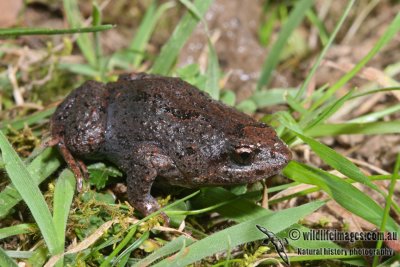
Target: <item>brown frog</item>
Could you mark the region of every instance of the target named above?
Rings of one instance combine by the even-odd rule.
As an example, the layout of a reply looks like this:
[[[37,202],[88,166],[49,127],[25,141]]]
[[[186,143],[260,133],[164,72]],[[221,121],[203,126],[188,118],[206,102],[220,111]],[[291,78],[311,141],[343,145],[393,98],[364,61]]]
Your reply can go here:
[[[105,159],[119,167],[127,176],[129,202],[143,214],[147,215],[159,209],[159,205],[150,193],[152,185],[156,178],[166,183],[190,188],[194,187],[251,183],[276,174],[286,166],[291,157],[291,153],[287,147],[277,136],[274,130],[263,123],[257,121],[247,115],[210,98],[207,94],[178,78],[165,77],[141,73],[122,75],[118,81],[105,84],[89,80],[71,93],[58,107],[51,119],[51,129],[52,141],[48,144],[56,145],[78,180],[78,190],[82,185],[82,178],[87,176],[87,170],[82,160],[87,159]]]

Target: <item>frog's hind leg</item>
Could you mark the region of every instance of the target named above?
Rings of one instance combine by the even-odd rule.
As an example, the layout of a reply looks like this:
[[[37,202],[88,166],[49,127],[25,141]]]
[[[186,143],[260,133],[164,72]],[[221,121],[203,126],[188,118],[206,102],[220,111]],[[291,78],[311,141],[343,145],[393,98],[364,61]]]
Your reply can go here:
[[[76,178],[77,184],[77,188],[78,192],[81,192],[83,184],[82,179],[83,181],[83,177],[85,177],[85,171],[82,172],[82,165],[84,166],[83,162],[79,160],[76,160],[70,152],[62,140],[61,139],[57,146],[60,152],[64,159]],[[84,170],[85,170],[87,170],[85,165]]]
[[[77,189],[79,193],[82,189],[83,185],[82,180],[82,178],[88,179],[89,177],[87,168],[85,164],[79,159],[75,159],[66,146],[64,142],[64,140],[62,136],[56,136],[58,137],[48,139],[42,143],[42,148],[57,146],[61,154],[71,170],[76,178],[77,182]]]

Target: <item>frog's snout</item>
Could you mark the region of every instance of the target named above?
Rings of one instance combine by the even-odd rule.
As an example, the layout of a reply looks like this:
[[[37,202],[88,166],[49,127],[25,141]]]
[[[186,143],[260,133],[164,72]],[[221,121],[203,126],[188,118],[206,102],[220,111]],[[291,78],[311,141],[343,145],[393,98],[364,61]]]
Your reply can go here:
[[[274,148],[271,152],[273,161],[279,163],[282,167],[282,168],[287,165],[292,158],[292,153],[287,146],[287,145],[280,140],[278,139],[276,143],[274,144]]]

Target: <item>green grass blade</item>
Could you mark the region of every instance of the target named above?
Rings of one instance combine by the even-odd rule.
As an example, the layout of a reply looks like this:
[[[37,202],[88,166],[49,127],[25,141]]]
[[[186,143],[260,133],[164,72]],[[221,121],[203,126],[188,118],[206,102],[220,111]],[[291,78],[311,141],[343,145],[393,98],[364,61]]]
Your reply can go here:
[[[131,252],[140,246],[143,242],[149,238],[149,231],[146,231],[136,240],[131,244],[123,251],[121,253],[118,257],[115,258],[115,262],[117,263],[121,261],[122,259],[128,255],[130,255]]]
[[[217,187],[212,188],[204,188],[201,190],[201,194],[191,201],[192,205],[196,208],[203,209],[201,208],[213,206],[217,203],[220,203],[223,198],[225,205],[214,209],[223,216],[227,218],[231,219],[237,222],[244,222],[252,220],[256,218],[261,217],[267,215],[272,212],[257,205],[253,202],[243,197],[239,197],[236,195],[223,188]]]
[[[260,25],[258,33],[260,42],[263,46],[267,46],[270,42],[270,40],[274,32],[275,26],[278,19],[278,14],[277,9],[274,5],[270,6],[267,5],[269,4],[264,4],[264,12],[267,16],[266,17],[266,21]]]
[[[59,63],[58,66],[58,68],[63,70],[67,70],[70,72],[82,75],[84,75],[92,77],[99,77],[102,75],[101,74],[98,70],[91,66],[86,64],[68,63]]]
[[[65,169],[60,175],[56,183],[54,192],[53,207],[53,221],[57,234],[58,242],[64,245],[68,215],[70,210],[76,185],[76,180],[73,174],[69,169]],[[62,261],[57,262],[61,265]]]
[[[159,18],[156,15],[156,11],[157,1],[153,0],[151,4],[147,9],[145,14],[135,35],[129,47],[129,51],[137,51],[138,54],[132,55],[132,53],[127,53],[124,56],[127,62],[129,63],[133,61],[133,66],[138,67],[140,63],[143,58],[144,51],[146,46],[155,27],[156,23]]]
[[[12,236],[22,234],[34,233],[38,230],[36,226],[32,224],[20,224],[18,225],[14,225],[9,227],[1,228],[0,231],[0,239],[3,239]]]
[[[132,227],[134,228],[131,228],[127,235],[124,238],[118,245],[111,253],[102,263],[100,266],[101,267],[105,267],[110,265],[110,264],[118,254],[128,243],[136,232],[137,231],[137,227]]]
[[[298,133],[294,132],[295,134],[311,147],[312,150],[326,163],[330,166],[346,176],[351,179],[368,186],[378,192],[384,196],[387,196],[380,188],[369,180],[367,176],[362,173],[352,162],[332,149],[325,145],[313,139]]]
[[[331,87],[327,91],[323,96],[313,103],[311,108],[312,110],[318,107],[328,99],[338,90],[357,74],[384,46],[396,36],[396,34],[400,29],[400,13],[398,13],[385,32],[369,52],[359,63],[355,65],[353,69],[348,72]]]
[[[396,184],[399,177],[400,161],[400,152],[397,157],[391,181],[389,187],[389,193],[387,197],[386,198],[386,202],[383,215],[382,222],[380,226],[380,232],[385,232],[386,230],[386,224],[390,217],[389,212],[390,212],[390,208],[392,204],[392,199],[393,197]],[[376,247],[377,251],[378,250],[382,247],[383,240],[378,240]],[[373,266],[377,266],[379,259],[380,258],[376,255],[374,258],[373,262]]]
[[[333,103],[329,105],[320,112],[319,110],[318,113],[314,112],[310,114],[308,114],[301,120],[300,124],[306,127],[304,129],[304,131],[306,131],[325,121],[326,120],[336,112],[339,108],[343,106],[344,103],[350,99],[354,90],[352,90],[346,94],[342,97]],[[311,118],[315,116],[315,117],[316,118],[312,119]],[[312,121],[308,123],[309,120],[313,120]],[[315,115],[319,113],[321,114],[319,115]],[[308,126],[305,126],[306,122]]]
[[[107,70],[107,60],[104,55],[103,52],[101,43],[100,32],[96,32],[93,34],[94,38],[95,52],[96,66],[100,73],[100,80],[102,81],[106,81],[107,79],[105,74]],[[92,6],[92,25],[95,27],[101,25],[102,21],[102,17],[101,10],[96,1],[93,1]]]
[[[33,124],[41,122],[46,118],[53,114],[55,110],[55,108],[52,108],[37,112],[36,112],[23,118],[11,121],[7,121],[0,124],[0,130],[4,133],[8,133],[8,127],[9,125],[12,129],[17,130],[23,129],[25,125],[29,126]]]
[[[311,187],[313,188],[306,189],[278,198],[273,199],[268,202],[271,206],[272,205],[288,200],[298,197],[300,197],[319,191],[319,187]],[[368,177],[371,181],[382,180],[390,180],[392,176],[388,175],[373,175]],[[300,183],[295,182],[294,183],[286,184],[282,186],[279,186],[268,189],[268,193],[278,191],[280,191],[279,188],[284,186],[289,187],[292,185],[296,185]],[[400,208],[396,203],[392,203],[392,207],[394,211],[400,214]],[[356,183],[357,181],[350,179],[345,179],[346,182],[351,183]],[[284,190],[284,187],[283,189],[280,190]]]
[[[0,266],[3,267],[18,267],[18,265],[11,257],[6,254],[4,250],[0,247]]]
[[[157,74],[166,75],[169,73],[178,55],[194,29],[196,26],[199,20],[193,13],[187,12],[176,27],[170,38],[167,42],[162,48],[160,54],[157,58],[153,65],[152,72]],[[212,0],[195,0],[193,4],[196,8],[201,16],[203,16],[212,2]]]
[[[290,95],[289,94],[286,98],[287,103],[291,109],[298,112],[302,115],[308,113],[308,110],[303,107],[299,102],[295,100],[295,98]]]
[[[79,28],[79,27],[67,29],[62,29],[40,28],[16,28],[4,29],[0,29],[0,37],[5,37],[10,36],[15,37],[25,35],[51,35],[66,34],[85,33],[94,32],[98,32],[111,29],[115,27],[114,26],[109,24],[105,25],[100,25],[92,27],[83,27]]]
[[[48,257],[49,253],[47,249],[44,244],[40,244],[39,246],[35,248],[36,249],[30,253],[33,253],[29,256],[27,255],[30,255],[26,253],[31,251],[27,251],[24,254],[20,255],[16,255],[18,259],[19,257],[20,256],[28,256],[28,259],[25,261],[27,266],[31,266],[34,267],[39,266],[43,266],[46,264]]]
[[[284,24],[278,38],[272,47],[270,52],[268,56],[263,65],[261,74],[257,84],[257,91],[261,90],[262,86],[267,85],[271,77],[273,71],[276,67],[279,61],[279,58],[283,49],[286,47],[285,45],[287,41],[291,34],[294,30],[300,23],[303,19],[307,10],[311,7],[314,2],[310,0],[301,0],[296,2],[294,10],[291,13]]]
[[[101,25],[102,19],[101,12],[99,7],[96,2],[93,2],[93,6],[92,15],[93,21],[92,23],[93,27],[96,27]],[[99,64],[103,56],[102,55],[102,51],[99,32],[95,32],[97,33],[94,33],[95,47],[95,52],[97,64],[98,62]]]
[[[316,71],[322,60],[331,46],[339,30],[343,24],[356,0],[352,0],[350,1],[349,1],[337,24],[336,25],[334,30],[330,36],[328,41],[327,43],[318,57],[311,70],[307,76],[306,79],[299,90],[295,98],[297,100],[304,96],[305,91]],[[312,11],[307,14],[312,14]]]
[[[4,251],[9,257],[22,259],[27,258],[29,258],[33,256],[35,252],[31,251],[20,251],[22,250],[16,251],[10,250],[6,250]],[[0,266],[2,266],[1,264]]]
[[[173,240],[151,254],[145,258],[141,260],[134,265],[135,267],[144,266],[149,266],[155,261],[178,251],[183,247],[185,247],[193,243],[195,241],[192,239],[190,239],[184,236],[181,236]]]
[[[255,226],[257,224],[267,228],[271,231],[275,233],[281,232],[295,223],[297,223],[300,219],[324,205],[324,202],[314,202],[300,206],[280,211],[245,222],[223,230],[194,243],[192,245],[188,246],[185,252],[172,259],[170,258],[166,259],[153,266],[162,266],[166,265],[171,266],[186,266],[197,261],[214,254],[228,249],[228,246],[233,247],[246,243],[265,238],[265,235],[258,230]]]
[[[335,136],[345,134],[362,134],[366,135],[381,134],[391,134],[400,133],[400,121],[389,121],[385,122],[360,123],[352,123],[330,124],[322,124],[314,126],[313,128],[305,132],[306,135],[312,137]]]
[[[157,8],[157,1],[153,0],[151,5],[146,9],[146,12],[133,38],[130,43],[129,47],[125,50],[115,52],[112,56],[109,63],[109,67],[116,66],[121,68],[126,69],[138,68],[146,55],[146,48],[149,42],[151,36],[161,16],[169,9],[175,6],[175,2],[167,2],[161,5]]]
[[[43,196],[27,168],[15,152],[5,136],[1,131],[0,134],[0,146],[5,164],[5,168],[13,184],[16,188],[29,208],[36,222],[39,227],[48,247],[50,252],[53,254],[59,253],[63,248],[63,244],[60,244],[57,238],[55,238],[57,235],[55,227],[52,220],[51,214]]]
[[[215,50],[210,40],[208,42],[208,64],[206,73],[206,77],[207,77],[205,89],[207,93],[209,93],[212,98],[218,100],[219,98],[219,67],[218,58]]]
[[[329,34],[324,24],[320,19],[316,13],[317,12],[313,9],[310,9],[306,14],[308,20],[318,29],[319,37],[323,46],[326,47],[329,41]]]
[[[396,112],[400,111],[400,104],[398,104],[380,111],[375,112],[353,119],[348,122],[353,123],[364,123],[377,121],[385,116],[392,114]]]
[[[59,168],[61,164],[61,160],[56,150],[51,148],[48,148],[39,155],[28,165],[27,169],[34,181],[33,185],[38,185]],[[10,184],[4,190],[0,192],[0,203],[3,203],[0,207],[0,218],[2,218],[8,214],[12,208],[22,200],[20,193],[15,189],[15,186]]]
[[[192,2],[189,1],[191,0],[179,0],[181,4],[183,4],[188,10],[190,12],[194,14],[198,20],[202,20],[203,16],[202,14]]]
[[[163,207],[147,216],[136,222],[131,228],[135,227],[148,220],[156,216],[162,212],[164,212],[172,208],[173,207],[177,206],[189,199],[195,196],[201,192],[198,190],[184,197],[179,199],[174,202]]]
[[[292,130],[296,132],[302,133],[303,131],[301,127],[297,122],[292,116],[289,112],[285,111],[278,111],[280,112],[276,112],[274,115],[281,124],[287,128]],[[264,119],[261,120],[264,121]]]
[[[145,50],[146,47],[154,30],[157,23],[160,18],[166,11],[174,6],[174,2],[167,2],[161,5],[156,9],[156,2],[158,1],[154,1],[147,10],[145,15],[134,38],[129,47],[129,50],[134,51],[138,51],[138,53],[133,56],[133,63],[132,60],[132,56],[130,53],[128,57],[129,62],[132,62],[134,67],[138,67],[143,59]]]
[[[64,9],[69,25],[74,28],[78,28],[81,27],[83,19],[80,13],[78,5],[77,0],[63,0]],[[95,67],[96,63],[95,46],[93,41],[88,34],[80,34],[78,37],[77,42],[80,49],[86,59],[91,66]]]
[[[382,219],[383,209],[367,195],[355,187],[351,184],[336,176],[322,170],[311,167],[297,162],[291,161],[288,166],[284,170],[284,175],[291,179],[301,183],[316,185],[324,191],[338,203],[343,207],[353,213],[376,225],[381,225]],[[385,228],[389,231],[396,232],[400,232],[399,225],[391,218],[389,218]]]
[[[382,88],[370,90],[356,94],[350,99],[352,99],[368,95],[382,92],[399,91],[400,91],[400,87],[385,87],[387,88]]]
[[[274,88],[274,89],[259,91],[254,92],[254,93],[249,99],[255,102],[258,109],[259,108],[263,108],[269,106],[281,104],[285,104],[285,95],[288,94],[292,96],[296,93],[294,89],[290,88]]]

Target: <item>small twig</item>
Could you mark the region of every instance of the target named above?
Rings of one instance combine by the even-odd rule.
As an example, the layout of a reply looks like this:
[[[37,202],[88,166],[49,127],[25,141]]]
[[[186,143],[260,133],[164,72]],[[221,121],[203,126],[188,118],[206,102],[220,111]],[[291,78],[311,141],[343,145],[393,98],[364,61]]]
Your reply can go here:
[[[353,38],[360,27],[369,14],[375,7],[378,3],[379,5],[380,0],[375,0],[371,2],[359,13],[359,14],[347,32],[344,38],[343,39],[342,44],[349,44],[350,40]]]
[[[352,158],[347,157],[350,161],[358,165],[369,168],[369,169],[374,171],[378,173],[379,174],[386,175],[390,175],[390,173],[374,165],[370,164],[367,162],[359,160]]]
[[[89,27],[79,28],[61,29],[39,28],[20,28],[2,29],[0,32],[0,37],[9,36],[33,35],[54,35],[58,34],[79,33],[93,32],[111,29],[115,26],[111,25],[102,25],[100,26]]]
[[[175,233],[183,235],[192,239],[195,239],[192,236],[187,233],[183,232],[178,229],[162,226],[155,226],[153,229],[164,232],[168,232]]]
[[[13,88],[13,96],[16,103],[16,105],[18,105],[19,106],[24,104],[24,100],[22,95],[21,90],[18,85],[18,83],[16,77],[17,68],[10,65],[8,67],[8,77],[10,81]]]
[[[178,231],[182,232],[185,228],[186,226],[185,221],[184,219],[178,228]]]
[[[268,189],[267,185],[264,180],[263,182],[262,180],[263,190],[263,195],[261,205],[263,208],[268,209],[269,207]]]

